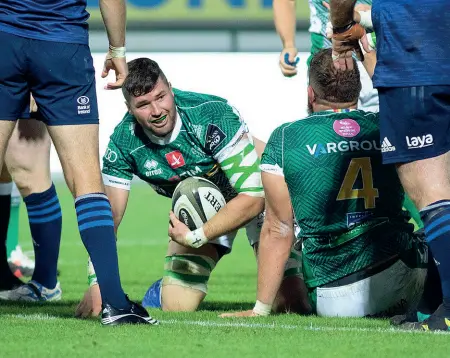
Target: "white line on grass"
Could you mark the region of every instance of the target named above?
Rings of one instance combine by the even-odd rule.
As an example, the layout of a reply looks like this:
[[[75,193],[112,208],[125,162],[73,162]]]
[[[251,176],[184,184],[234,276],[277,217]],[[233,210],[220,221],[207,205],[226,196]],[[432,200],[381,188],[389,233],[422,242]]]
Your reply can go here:
[[[247,328],[270,329],[302,330],[311,331],[333,331],[356,332],[392,333],[407,334],[448,334],[447,332],[439,331],[428,332],[422,331],[403,330],[392,328],[371,328],[349,327],[325,326],[317,326],[312,324],[303,326],[299,325],[274,324],[260,323],[226,322],[202,321],[178,320],[173,319],[169,320],[161,320],[161,324],[174,324],[189,325],[207,327],[226,327]]]
[[[330,331],[353,332],[361,332],[405,334],[448,334],[447,332],[441,331],[432,331],[432,332],[404,330],[392,328],[372,328],[350,327],[326,326],[317,326],[310,323],[310,325],[299,325],[256,323],[232,322],[199,321],[170,319],[172,320],[159,320],[163,324],[170,324],[219,328],[222,327],[247,328],[268,329],[302,330],[309,331]],[[46,314],[32,314],[28,315],[22,314],[7,314],[6,317],[11,318],[16,318],[28,320],[53,320],[61,317],[59,317]]]

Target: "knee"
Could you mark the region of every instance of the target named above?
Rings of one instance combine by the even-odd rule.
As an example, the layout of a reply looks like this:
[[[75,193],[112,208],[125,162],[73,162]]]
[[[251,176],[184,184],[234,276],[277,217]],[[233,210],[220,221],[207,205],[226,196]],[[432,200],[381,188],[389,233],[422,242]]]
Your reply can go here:
[[[301,314],[309,314],[313,311],[309,301],[307,289],[303,279],[302,268],[302,252],[292,247],[288,261],[286,262],[283,281],[277,294],[273,307],[273,311],[280,313],[284,313],[289,312]]]
[[[295,313],[304,315],[311,314],[312,308],[309,300],[306,286],[303,280],[300,276],[289,276],[284,278],[273,305],[273,311],[277,313]]]
[[[203,300],[206,296],[205,292],[176,284],[164,284],[164,278],[163,283],[161,297],[161,307],[163,311],[170,312],[195,312]]]
[[[165,311],[176,311],[191,312],[195,311],[206,296],[207,292],[207,284],[211,273],[216,264],[214,260],[207,256],[188,254],[174,255],[166,256],[165,273],[162,283],[162,292],[161,297],[162,309]]]

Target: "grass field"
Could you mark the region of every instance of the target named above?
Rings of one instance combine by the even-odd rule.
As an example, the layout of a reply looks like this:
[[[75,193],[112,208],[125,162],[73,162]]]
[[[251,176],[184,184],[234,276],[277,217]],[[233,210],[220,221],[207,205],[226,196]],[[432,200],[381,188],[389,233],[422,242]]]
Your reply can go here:
[[[233,253],[222,260],[210,279],[209,294],[200,311],[195,313],[165,313],[155,310],[150,313],[162,321],[161,326],[115,327],[101,327],[99,321],[94,319],[83,321],[73,318],[75,307],[86,287],[86,264],[87,256],[78,234],[72,199],[65,186],[57,185],[63,210],[63,234],[59,267],[61,271],[60,279],[63,291],[63,301],[54,304],[34,305],[0,304],[0,357],[101,357],[105,356],[154,357],[288,357],[292,356],[319,357],[447,357],[450,350],[450,335],[400,331],[391,329],[387,321],[362,319],[328,319],[290,315],[271,316],[267,318],[237,319],[219,319],[218,314],[225,311],[251,308],[255,299],[256,277],[255,260],[243,234],[238,237]],[[119,233],[119,256],[122,280],[125,290],[133,299],[141,300],[148,286],[161,276],[167,241],[167,226],[170,201],[155,195],[148,186],[135,185],[132,190],[128,209]],[[21,244],[28,251],[32,247],[23,204],[21,218]]]

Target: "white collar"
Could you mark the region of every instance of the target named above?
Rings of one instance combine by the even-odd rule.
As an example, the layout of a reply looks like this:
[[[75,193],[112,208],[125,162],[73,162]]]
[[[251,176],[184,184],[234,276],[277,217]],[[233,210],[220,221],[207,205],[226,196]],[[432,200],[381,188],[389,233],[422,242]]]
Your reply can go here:
[[[177,110],[175,121],[175,124],[174,129],[170,133],[163,137],[156,136],[149,130],[145,128],[143,128],[145,133],[152,143],[160,145],[166,145],[176,140],[181,130],[182,122],[179,114]]]

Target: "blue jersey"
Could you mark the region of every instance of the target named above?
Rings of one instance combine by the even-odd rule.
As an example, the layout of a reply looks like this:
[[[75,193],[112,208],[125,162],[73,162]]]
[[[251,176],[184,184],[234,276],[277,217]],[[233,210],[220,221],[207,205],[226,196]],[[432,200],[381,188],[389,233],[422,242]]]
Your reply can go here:
[[[450,48],[449,44],[450,32],[450,0],[378,0],[373,2],[372,17],[377,40],[377,63],[373,80],[375,87],[403,87],[437,85],[450,85]]]
[[[81,44],[88,44],[88,26],[87,21],[90,15],[86,10],[86,0],[0,0],[0,31],[5,32],[23,37],[41,40]]]

